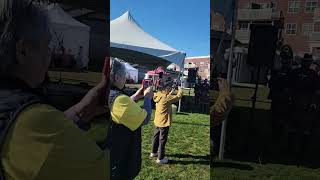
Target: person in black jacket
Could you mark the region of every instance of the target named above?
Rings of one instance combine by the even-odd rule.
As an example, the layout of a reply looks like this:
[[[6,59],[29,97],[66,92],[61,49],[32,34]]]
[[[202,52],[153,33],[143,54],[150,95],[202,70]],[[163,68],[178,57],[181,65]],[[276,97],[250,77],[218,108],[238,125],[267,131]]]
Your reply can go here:
[[[105,104],[105,97],[107,86],[107,77],[103,77],[101,82],[87,93],[82,100],[64,112],[60,111],[50,105],[42,91],[42,84],[46,77],[50,63],[50,52],[49,43],[51,39],[49,28],[50,21],[47,15],[47,8],[37,1],[21,0],[1,0],[0,5],[0,140],[1,160],[0,179],[31,180],[64,180],[75,179],[79,180],[96,179],[107,179],[107,156],[94,140],[88,137],[82,128],[87,126],[96,115],[100,115],[106,112]]]
[[[141,127],[143,124],[147,124],[150,119],[152,110],[151,109],[151,102],[153,95],[153,93],[150,87],[146,89],[142,87],[133,95],[130,97],[124,92],[124,88],[126,80],[126,70],[124,64],[114,58],[111,62],[110,75],[111,90],[109,96],[109,106],[112,119],[109,132],[108,133],[108,148],[110,149],[111,165],[111,180],[127,180],[134,179],[139,174],[141,167]],[[135,102],[144,97],[144,108],[142,108]]]

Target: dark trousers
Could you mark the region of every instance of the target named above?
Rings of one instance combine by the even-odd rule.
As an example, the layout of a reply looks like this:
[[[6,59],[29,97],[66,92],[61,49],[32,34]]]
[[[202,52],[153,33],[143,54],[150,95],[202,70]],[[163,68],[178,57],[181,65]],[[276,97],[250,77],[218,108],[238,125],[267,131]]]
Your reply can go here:
[[[123,125],[112,123],[112,127],[108,130],[110,130],[108,137],[108,146],[110,150],[111,172],[111,180],[130,180],[135,178],[139,174],[141,167],[141,128],[136,129],[138,130],[132,131]]]
[[[152,153],[158,153],[158,159],[160,160],[164,158],[165,156],[165,146],[168,138],[169,128],[170,127],[155,127],[153,138],[152,145]]]

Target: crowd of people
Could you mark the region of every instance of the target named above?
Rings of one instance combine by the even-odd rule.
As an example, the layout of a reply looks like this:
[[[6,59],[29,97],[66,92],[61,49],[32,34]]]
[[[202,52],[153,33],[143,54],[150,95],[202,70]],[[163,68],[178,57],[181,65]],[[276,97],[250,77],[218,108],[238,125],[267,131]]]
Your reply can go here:
[[[198,76],[197,81],[194,87],[195,100],[194,104],[200,108],[200,112],[206,112],[206,110],[209,104],[209,94],[210,86],[208,80],[206,79],[202,81],[200,76],[199,78]]]
[[[272,119],[273,141],[275,146],[279,146],[284,137],[288,137],[287,141],[289,142],[288,151],[303,152],[302,148],[307,146],[301,143],[307,143],[310,139],[313,129],[317,127],[317,121],[320,114],[320,65],[318,61],[313,60],[311,55],[306,54],[303,58],[298,59],[293,57],[292,53],[288,53],[282,52],[278,65],[271,73],[269,83],[270,92],[269,97],[272,101],[271,105],[272,115]]]

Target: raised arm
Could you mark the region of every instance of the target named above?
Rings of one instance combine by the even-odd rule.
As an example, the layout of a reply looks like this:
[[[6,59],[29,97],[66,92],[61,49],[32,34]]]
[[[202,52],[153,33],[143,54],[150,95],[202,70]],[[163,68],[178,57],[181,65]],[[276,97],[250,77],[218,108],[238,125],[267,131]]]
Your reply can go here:
[[[232,99],[231,94],[229,90],[229,86],[228,86],[226,81],[224,80],[220,81],[219,82],[219,87],[220,91],[217,99],[215,103],[210,109],[210,117],[211,123],[213,126],[217,126],[218,125],[224,120],[225,120],[230,111],[232,107]]]
[[[168,97],[167,101],[170,103],[174,103],[178,101],[182,98],[183,94],[181,86],[180,88],[179,86],[177,95],[172,95],[173,91],[169,93],[171,94],[168,95]]]

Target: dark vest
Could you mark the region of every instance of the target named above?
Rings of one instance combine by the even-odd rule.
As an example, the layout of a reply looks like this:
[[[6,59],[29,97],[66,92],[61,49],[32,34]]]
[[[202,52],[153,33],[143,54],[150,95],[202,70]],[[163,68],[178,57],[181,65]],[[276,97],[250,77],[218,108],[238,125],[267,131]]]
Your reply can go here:
[[[33,104],[38,103],[43,103],[44,101],[42,97],[34,93],[26,91],[22,89],[16,88],[1,88],[0,86],[0,144],[0,150],[1,156],[2,154],[2,150],[6,137],[7,134],[10,128],[15,122],[16,119],[20,112],[21,112],[27,107]],[[0,179],[2,180],[6,179],[4,177],[3,167],[1,164]]]
[[[125,180],[123,179],[129,180],[134,179],[139,173],[141,169],[141,161],[142,163],[141,154],[141,141],[142,143],[141,134],[141,127],[134,131],[131,131],[130,129],[123,125],[115,123],[114,121],[110,121],[111,125],[110,123],[108,134],[108,141],[107,145],[110,150],[111,166],[111,180]],[[111,90],[109,98],[109,107],[111,107],[114,101],[119,95],[124,94],[121,90]]]

